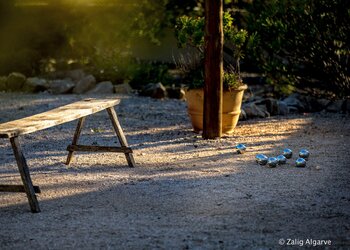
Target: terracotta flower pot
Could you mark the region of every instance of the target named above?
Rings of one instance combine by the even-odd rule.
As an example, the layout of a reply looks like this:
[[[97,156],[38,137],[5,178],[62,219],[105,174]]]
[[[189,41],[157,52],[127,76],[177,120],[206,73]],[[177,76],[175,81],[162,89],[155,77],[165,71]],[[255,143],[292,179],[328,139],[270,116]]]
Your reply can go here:
[[[243,97],[244,90],[247,90],[247,85],[243,85],[236,90],[226,91],[223,92],[223,100],[222,123],[222,134],[228,135],[232,135],[239,119],[239,116],[241,112],[241,105]],[[194,131],[198,133],[203,130],[203,111],[204,97],[204,93],[203,89],[191,89],[186,91],[186,98],[188,107],[188,111]]]

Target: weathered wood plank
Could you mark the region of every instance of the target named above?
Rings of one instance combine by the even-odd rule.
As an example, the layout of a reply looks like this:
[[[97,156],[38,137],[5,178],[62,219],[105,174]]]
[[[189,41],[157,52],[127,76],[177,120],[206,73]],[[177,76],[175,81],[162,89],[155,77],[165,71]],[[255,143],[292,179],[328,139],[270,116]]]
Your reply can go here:
[[[113,107],[107,108],[107,110],[109,115],[113,126],[120,143],[122,147],[128,147],[128,144],[126,138],[124,134],[121,126],[117,117],[117,115]],[[127,160],[129,167],[135,167],[136,164],[135,163],[132,153],[125,153],[125,156]]]
[[[34,213],[40,212],[40,208],[38,203],[30,176],[28,167],[26,161],[26,160],[22,152],[19,142],[18,137],[12,137],[14,138],[10,138],[10,140],[16,160],[23,184],[24,189],[28,199],[31,210]]]
[[[69,145],[67,148],[68,151],[76,151],[95,152],[109,152],[126,153],[132,153],[132,149],[129,147],[118,147],[100,146],[81,145]]]
[[[0,138],[10,138],[25,134],[31,133],[36,131],[41,130],[78,119],[114,106],[120,103],[120,99],[88,99],[81,101],[70,104],[42,113],[28,117],[0,124]]]
[[[79,137],[85,120],[85,117],[83,117],[79,119],[75,133],[72,141],[72,145],[76,145],[78,142]],[[67,157],[66,164],[67,165],[69,165],[72,159],[74,152],[74,150],[70,150],[68,149],[69,152]]]
[[[0,185],[0,192],[26,192],[24,186],[22,185]],[[34,192],[37,193],[41,193],[40,187],[38,186],[33,186]]]

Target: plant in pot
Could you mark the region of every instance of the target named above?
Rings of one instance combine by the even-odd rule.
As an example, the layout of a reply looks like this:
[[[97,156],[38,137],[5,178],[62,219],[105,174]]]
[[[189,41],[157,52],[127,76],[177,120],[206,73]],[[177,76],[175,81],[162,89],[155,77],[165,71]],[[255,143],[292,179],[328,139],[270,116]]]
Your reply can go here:
[[[204,17],[196,17],[182,16],[177,19],[175,29],[175,33],[180,48],[188,48],[187,53],[180,56],[175,61],[178,68],[184,73],[184,81],[188,87],[186,90],[186,98],[188,106],[188,112],[195,132],[199,132],[203,130],[204,76],[204,28],[205,22]],[[242,81],[240,71],[240,59],[244,56],[243,51],[244,47],[253,45],[253,36],[249,37],[247,31],[240,29],[233,25],[233,19],[229,12],[224,12],[223,17],[224,45],[224,77],[223,81],[224,85],[222,117],[222,133],[228,135],[232,134],[237,124],[241,110],[241,105],[244,91],[248,88]]]

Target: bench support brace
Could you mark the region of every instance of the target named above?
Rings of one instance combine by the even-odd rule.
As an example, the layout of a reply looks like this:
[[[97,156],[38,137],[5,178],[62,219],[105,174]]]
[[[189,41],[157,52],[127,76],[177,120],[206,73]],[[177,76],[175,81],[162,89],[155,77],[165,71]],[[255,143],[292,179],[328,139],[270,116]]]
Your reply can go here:
[[[0,192],[25,192],[25,189],[23,185],[0,185]],[[39,187],[40,186],[33,186],[35,193],[41,193],[41,191]]]
[[[75,133],[73,138],[72,145],[73,146],[77,145],[79,137],[81,133],[82,127],[84,123],[85,119],[85,117],[83,117],[79,119]],[[71,149],[66,149],[69,151],[66,162],[66,165],[69,165],[71,161],[75,150]]]
[[[129,167],[135,167],[135,162],[132,153],[132,149],[128,145],[127,141],[117,117],[117,115],[113,107],[107,109],[107,111],[111,120],[114,129],[118,139],[121,147],[111,147],[101,146],[79,145],[77,144],[81,132],[85,117],[79,119],[75,133],[73,139],[72,144],[67,147],[67,149],[69,152],[67,159],[66,164],[69,165],[72,159],[73,155],[75,151],[96,152],[111,152],[124,153]]]

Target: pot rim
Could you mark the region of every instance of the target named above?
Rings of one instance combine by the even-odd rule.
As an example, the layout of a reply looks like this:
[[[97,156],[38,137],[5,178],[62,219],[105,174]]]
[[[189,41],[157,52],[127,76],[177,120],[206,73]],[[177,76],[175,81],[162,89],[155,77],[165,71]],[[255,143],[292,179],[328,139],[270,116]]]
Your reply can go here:
[[[240,91],[248,89],[248,85],[246,84],[244,84],[242,85],[237,88],[228,90],[224,89],[223,92]],[[184,88],[185,92],[192,91],[197,91],[205,89],[203,87],[201,88],[192,88],[186,87]]]

